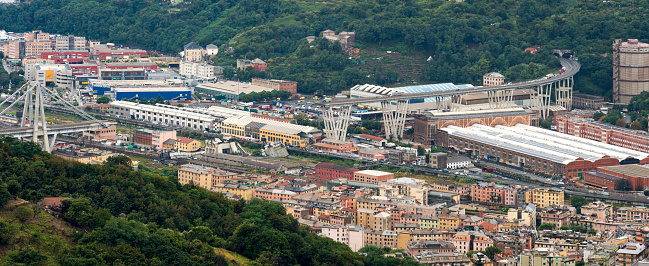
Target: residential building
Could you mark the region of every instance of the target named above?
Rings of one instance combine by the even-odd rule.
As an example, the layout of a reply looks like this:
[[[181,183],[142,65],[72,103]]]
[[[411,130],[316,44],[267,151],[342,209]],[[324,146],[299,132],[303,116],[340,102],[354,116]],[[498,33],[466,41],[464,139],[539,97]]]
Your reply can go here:
[[[433,168],[440,169],[447,169],[447,161],[448,161],[447,157],[448,157],[446,153],[440,152],[438,153],[430,153],[428,154],[429,158],[429,162],[430,161],[428,166]]]
[[[435,253],[430,251],[422,251],[420,254],[415,256],[414,258],[418,263],[423,264],[437,266],[446,266],[450,265],[457,266],[468,266],[473,265],[471,261],[466,255],[462,253],[444,254]]]
[[[566,257],[559,254],[552,248],[538,248],[534,250],[521,253],[520,258],[520,266],[575,266],[575,260],[571,258]]]
[[[362,227],[351,224],[343,226],[322,226],[322,231],[320,235],[330,238],[337,242],[343,243],[349,246],[352,251],[356,252],[360,249],[365,246],[365,231]]]
[[[204,56],[206,52],[204,48],[193,42],[190,42],[184,46],[183,61],[195,62],[202,61],[204,60]]]
[[[551,205],[540,209],[542,210],[536,214],[541,218],[541,223],[549,223],[554,224],[557,228],[565,225],[569,226],[572,225],[572,221],[576,215],[576,210],[573,206],[559,205]]]
[[[179,74],[183,76],[191,78],[212,79],[216,78],[217,71],[215,66],[207,64],[206,62],[184,61],[180,63],[180,69]]]
[[[343,51],[349,50],[350,49],[354,46],[355,42],[355,32],[340,32],[337,36],[334,31],[330,30],[326,30],[322,32],[322,37],[326,39],[330,42],[339,42]]]
[[[504,84],[505,78],[502,74],[495,72],[491,72],[484,75],[483,76],[483,86],[498,86]]]
[[[385,247],[396,248],[397,240],[397,233],[391,230],[379,231],[366,229],[364,236],[365,238],[365,245],[373,245],[381,248]]]
[[[347,167],[340,166],[332,164],[324,163],[318,163],[315,167],[315,177],[319,179],[326,180],[334,180],[339,179],[354,180],[354,172],[359,171],[358,169]]]
[[[418,204],[428,205],[428,193],[432,187],[426,184],[425,180],[416,179],[405,177],[401,177],[403,178],[391,179],[386,181],[380,182],[377,185],[379,196],[392,197],[396,196],[401,195],[412,197],[416,199],[420,203]]]
[[[462,221],[459,217],[455,216],[447,215],[442,215],[438,217],[438,225],[439,229],[446,230],[453,230],[462,226]]]
[[[649,209],[643,206],[634,206],[630,207],[621,207],[616,210],[616,218],[620,219],[624,221],[642,220],[644,219],[645,220],[649,219]]]
[[[193,183],[194,185],[209,189],[219,184],[223,184],[227,181],[232,179],[238,176],[238,174],[215,168],[196,165],[190,164],[186,164],[181,166],[178,170],[178,179],[179,183],[184,185],[186,184]]]
[[[258,58],[254,59],[255,60],[250,61],[250,66],[259,71],[265,71],[267,67],[267,63],[264,61]]]
[[[438,254],[452,254],[456,251],[456,247],[450,242],[442,240],[430,241],[420,239],[420,240],[408,242],[406,245],[407,247],[406,252],[409,256],[413,256],[418,255],[422,252],[427,251],[432,252]]]
[[[452,158],[448,158],[446,164],[446,169],[452,169],[450,170],[458,169],[462,169],[472,167],[472,164],[470,159],[466,157],[456,157]]]
[[[628,266],[632,265],[647,255],[647,250],[645,244],[635,243],[627,243],[625,247],[617,250],[617,256],[616,265],[624,266]]]
[[[200,150],[201,146],[201,142],[197,140],[189,138],[182,137],[178,137],[175,141],[174,145],[174,149],[181,152],[194,152]]]
[[[238,184],[217,184],[211,188],[211,190],[219,192],[230,193],[234,194],[240,197],[244,200],[248,200],[252,199],[255,191],[255,189],[249,186]]]
[[[293,196],[297,195],[297,193],[295,192],[283,189],[273,189],[259,188],[255,190],[254,195],[255,198],[259,198],[267,200],[291,200]]]
[[[615,213],[613,209],[612,205],[604,203],[600,201],[595,201],[581,207],[581,214],[594,217],[599,221],[603,221],[612,220],[614,217]]]
[[[548,189],[539,188],[535,188],[525,193],[525,202],[534,204],[540,208],[544,208],[551,205],[564,205],[564,191],[556,191]]]

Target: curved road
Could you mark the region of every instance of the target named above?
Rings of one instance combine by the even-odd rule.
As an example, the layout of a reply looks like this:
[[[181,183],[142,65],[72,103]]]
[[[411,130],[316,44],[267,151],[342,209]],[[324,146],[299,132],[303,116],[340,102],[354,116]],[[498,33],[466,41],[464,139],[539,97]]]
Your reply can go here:
[[[325,103],[319,103],[325,106],[333,106],[350,105],[383,101],[390,101],[416,99],[434,97],[443,97],[454,96],[460,94],[464,95],[466,94],[483,93],[491,91],[500,91],[516,89],[524,89],[549,84],[572,77],[580,71],[580,64],[573,60],[559,57],[561,64],[565,69],[564,73],[548,79],[539,79],[527,82],[516,83],[507,85],[493,86],[486,86],[464,89],[416,93],[404,94],[396,96],[392,96],[372,98],[361,98],[349,99],[335,100]]]

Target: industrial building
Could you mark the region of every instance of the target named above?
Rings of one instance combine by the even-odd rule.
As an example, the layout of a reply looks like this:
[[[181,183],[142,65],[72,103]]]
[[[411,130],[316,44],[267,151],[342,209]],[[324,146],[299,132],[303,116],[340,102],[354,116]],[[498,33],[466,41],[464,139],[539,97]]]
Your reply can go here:
[[[116,100],[121,100],[126,99],[130,100],[153,99],[157,98],[159,96],[166,100],[183,101],[191,99],[191,89],[184,86],[166,86],[162,87],[120,87],[114,88],[109,92],[104,94]]]
[[[609,144],[634,150],[642,152],[649,153],[649,132],[642,130],[634,130],[603,123],[595,121],[591,118],[585,118],[569,114],[565,115],[556,115],[554,119],[557,131],[563,133]]]
[[[142,58],[146,58],[148,53],[144,50],[138,49],[97,49],[96,52],[97,57],[101,60],[116,59]]]
[[[430,145],[434,143],[438,130],[450,125],[461,127],[468,127],[476,123],[481,125],[492,126],[498,125],[513,126],[517,124],[522,124],[535,126],[538,125],[538,115],[528,109],[524,109],[519,107],[512,108],[455,112],[426,112],[422,114],[418,114],[414,115],[414,140],[419,143]]]
[[[133,142],[136,144],[152,148],[157,150],[163,148],[163,143],[168,140],[176,138],[176,131],[172,130],[166,131],[156,130],[142,129],[138,129],[133,132]]]
[[[40,53],[40,59],[47,59],[54,60],[56,64],[75,63],[81,63],[89,61],[89,51],[85,50],[45,50]]]
[[[632,97],[637,95],[644,91],[649,91],[649,44],[640,42],[636,39],[630,39],[626,42],[622,42],[620,39],[616,39],[613,44],[613,102],[617,104],[629,104]]]
[[[214,83],[208,83],[200,84],[195,87],[195,92],[210,96],[211,97],[225,98],[233,100],[239,100],[239,96],[243,94],[248,94],[253,92],[272,91],[273,89],[252,84],[232,81],[221,81]]]
[[[99,68],[99,73],[100,79],[105,80],[146,80],[146,69],[142,68]]]
[[[301,147],[305,147],[308,140],[321,135],[323,133],[318,129],[313,127],[297,125],[260,117],[244,116],[239,117],[233,117],[226,119],[221,122],[221,132],[226,135],[236,136],[242,138],[251,138],[263,142],[280,142],[288,146]]]
[[[618,165],[629,160],[640,162],[649,162],[649,154],[590,140],[522,124],[510,127],[500,126],[491,127],[479,124],[475,124],[466,128],[450,125],[438,131],[436,144],[474,155],[483,158],[489,159],[551,175],[562,176],[568,178],[581,177],[583,172],[592,171],[597,167],[604,166]]]
[[[180,81],[170,80],[89,80],[89,88],[92,89],[94,95],[105,95],[117,100],[128,99],[151,99],[160,96],[165,100],[180,100],[191,99],[191,89],[184,86]]]
[[[618,189],[618,181],[622,179],[628,180],[632,190],[643,191],[649,188],[649,166],[645,165],[630,164],[626,165],[622,165],[599,167],[594,171],[583,173],[584,182],[589,185],[610,190],[614,190]]]
[[[272,89],[278,91],[286,91],[291,92],[292,96],[297,94],[297,82],[295,81],[290,81],[271,79],[266,79],[252,78],[251,84],[255,85],[260,86]]]
[[[214,125],[216,118],[209,115],[202,114],[158,106],[140,104],[131,102],[121,101],[110,102],[109,114],[135,119],[154,122],[165,125],[192,128],[203,130],[210,130]]]

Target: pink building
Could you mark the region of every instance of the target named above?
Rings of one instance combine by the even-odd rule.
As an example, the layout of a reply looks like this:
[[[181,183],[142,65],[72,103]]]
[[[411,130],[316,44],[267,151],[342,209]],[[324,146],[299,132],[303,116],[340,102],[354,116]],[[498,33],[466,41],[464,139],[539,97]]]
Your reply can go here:
[[[387,153],[385,150],[366,148],[361,148],[358,150],[358,154],[360,158],[370,160],[377,160],[377,161],[386,159]]]
[[[594,121],[588,118],[576,115],[569,114],[567,115],[555,115],[554,122],[558,132],[605,143],[638,151],[645,152],[649,152],[649,134],[645,131],[628,129]]]
[[[320,235],[330,238],[337,242],[343,243],[349,246],[352,251],[356,252],[360,249],[365,246],[365,237],[364,232],[362,227],[350,224],[346,226],[323,226]]]
[[[592,202],[587,205],[581,207],[581,214],[591,216],[595,216],[597,221],[603,221],[612,220],[614,217],[614,213],[612,205],[606,204],[602,202],[598,201],[596,202]]]
[[[255,190],[254,196],[255,198],[259,198],[267,200],[291,200],[293,196],[297,195],[298,194],[294,192],[281,189],[275,189],[257,188],[259,189]]]

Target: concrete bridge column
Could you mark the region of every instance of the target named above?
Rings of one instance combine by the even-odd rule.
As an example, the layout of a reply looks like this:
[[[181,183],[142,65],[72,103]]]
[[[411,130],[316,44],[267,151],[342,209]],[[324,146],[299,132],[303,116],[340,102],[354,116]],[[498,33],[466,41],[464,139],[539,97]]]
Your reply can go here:
[[[570,111],[572,107],[572,102],[573,86],[574,82],[573,77],[566,78],[568,79],[561,80],[557,82],[557,86],[555,92],[556,103],[562,106]]]
[[[405,121],[406,115],[408,111],[409,100],[404,101],[397,101],[396,108],[392,106],[392,102],[384,101],[386,102],[381,102],[381,104],[383,115],[383,121],[386,137],[386,139],[391,140],[402,139],[405,126]]]
[[[324,131],[327,136],[327,138],[336,140],[345,141],[346,137],[347,129],[349,124],[351,112],[351,106],[340,106],[337,119],[334,114],[336,111],[332,110],[332,108],[327,106],[323,107],[323,111]]]

